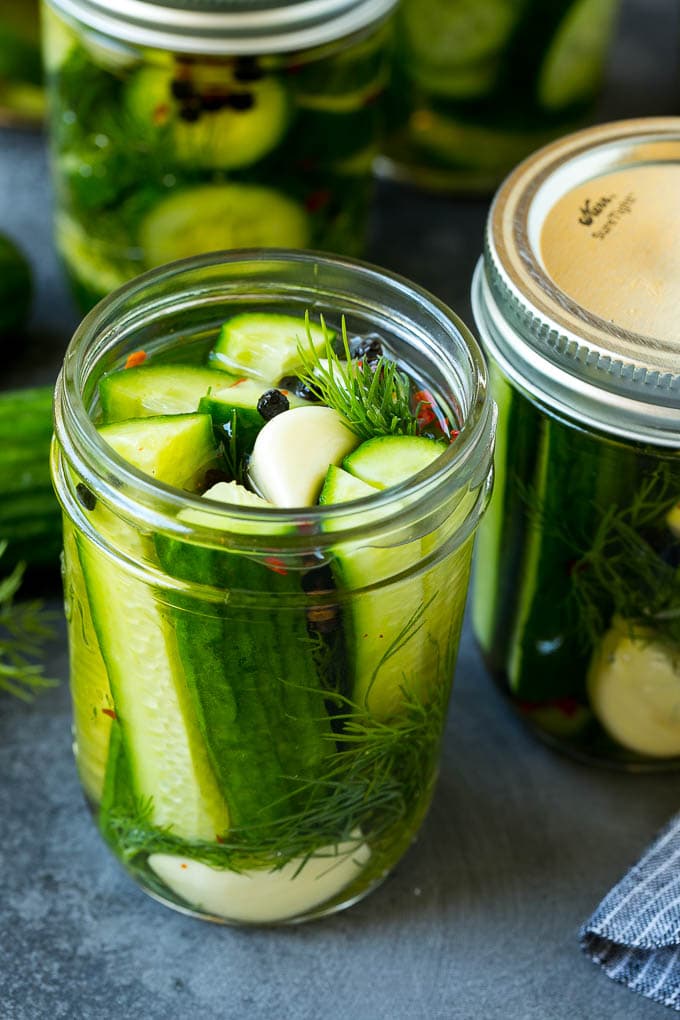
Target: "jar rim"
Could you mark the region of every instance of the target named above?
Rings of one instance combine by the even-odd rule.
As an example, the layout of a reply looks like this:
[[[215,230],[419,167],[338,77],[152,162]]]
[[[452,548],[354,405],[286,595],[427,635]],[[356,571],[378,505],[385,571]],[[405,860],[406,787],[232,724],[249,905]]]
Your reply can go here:
[[[108,0],[44,0],[60,13],[118,41],[140,46],[197,55],[255,55],[281,53],[310,49],[340,40],[378,24],[391,12],[399,0],[295,0],[291,3],[280,0],[117,0],[114,13]]]
[[[455,313],[436,297],[402,277],[365,262],[313,252],[278,249],[243,249],[212,253],[170,263],[135,278],[102,300],[83,320],[68,346],[55,391],[55,432],[61,452],[77,477],[93,487],[96,496],[128,518],[165,533],[187,533],[188,527],[180,518],[181,511],[208,511],[223,526],[191,525],[191,533],[219,543],[227,531],[238,542],[227,522],[241,522],[249,529],[243,540],[249,546],[267,543],[275,531],[276,543],[281,542],[281,526],[297,524],[304,518],[306,534],[314,534],[314,544],[332,544],[359,531],[364,535],[422,515],[424,505],[436,506],[451,498],[451,493],[483,485],[490,478],[496,408],[489,392],[485,359],[477,341]],[[247,265],[266,273],[274,264],[292,271],[305,269],[321,288],[324,273],[340,272],[363,286],[367,293],[379,293],[381,286],[395,302],[411,304],[420,315],[427,314],[448,342],[446,348],[428,333],[427,337],[448,385],[462,387],[461,372],[466,372],[467,392],[452,395],[466,402],[464,425],[455,441],[427,468],[401,484],[348,503],[299,508],[258,508],[219,503],[160,483],[127,462],[101,437],[86,405],[85,386],[100,358],[131,335],[123,330],[138,323],[140,308],[160,314],[177,305],[176,299],[144,306],[142,294],[150,288],[184,280],[187,287],[182,308],[198,303],[201,294],[192,276],[203,271],[227,271]],[[116,317],[123,307],[130,309],[129,321]],[[375,311],[353,300],[353,310]],[[285,544],[296,545],[296,537],[292,532]],[[399,321],[403,333],[408,335],[409,324]],[[470,530],[474,529],[483,509],[481,505]],[[298,535],[300,547],[309,539]],[[331,291],[322,294],[330,304]],[[422,330],[417,340],[422,345],[424,334]],[[332,518],[333,528],[324,527]]]
[[[680,355],[677,338],[641,333],[602,316],[559,286],[545,263],[541,243],[543,227],[559,202],[612,173],[656,165],[680,168],[680,117],[666,117],[621,121],[585,129],[542,148],[517,167],[497,192],[487,222],[483,270],[478,270],[473,287],[475,318],[485,345],[497,360],[504,360],[522,383],[548,404],[612,433],[665,445],[677,445],[680,432]],[[564,238],[567,252],[572,251],[570,234]]]

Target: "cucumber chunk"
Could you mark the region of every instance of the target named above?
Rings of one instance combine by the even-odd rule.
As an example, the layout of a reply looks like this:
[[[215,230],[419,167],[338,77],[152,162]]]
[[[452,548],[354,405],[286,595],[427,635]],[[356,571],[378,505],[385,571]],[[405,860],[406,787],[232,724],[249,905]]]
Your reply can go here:
[[[267,156],[282,140],[290,119],[290,104],[286,91],[278,79],[269,76],[246,84],[237,81],[225,64],[211,70],[207,67],[196,68],[192,79],[186,80],[185,87],[192,90],[192,115],[197,119],[189,121],[183,118],[181,106],[173,96],[174,69],[145,67],[131,78],[125,91],[124,104],[136,127],[147,137],[161,133],[178,161],[190,167],[228,170],[248,167]],[[215,104],[224,103],[222,110],[207,110],[201,107],[203,94]],[[245,107],[237,109],[227,105],[232,101]]]
[[[568,10],[553,39],[539,73],[537,89],[539,103],[548,110],[558,110],[575,103],[588,100],[596,90],[603,72],[605,54],[609,41],[613,19],[617,8],[617,0],[576,0]]]
[[[142,365],[117,371],[99,381],[99,394],[105,422],[115,422],[130,418],[188,413],[197,411],[202,398],[212,390],[224,387],[227,377],[224,373],[196,366],[164,364],[160,365]]]
[[[624,620],[615,618],[593,654],[587,677],[587,689],[591,707],[604,728],[615,741],[634,752],[652,757],[670,757],[680,755],[680,671],[677,660],[669,649],[655,640],[653,631],[634,629]]]
[[[147,213],[139,228],[139,238],[148,267],[210,251],[244,247],[282,247],[305,248],[310,238],[308,217],[303,207],[294,200],[264,185],[235,183],[198,185],[175,192],[161,201]]]
[[[309,405],[284,412],[267,422],[257,436],[249,466],[249,478],[255,489],[273,504],[282,507],[300,507],[314,505],[330,464],[338,464],[358,444],[358,438],[349,428],[345,419],[333,408],[317,405]]]
[[[326,338],[332,340],[336,336],[334,332],[295,316],[266,313],[244,313],[231,318],[223,325],[217,342],[210,356],[216,365],[225,366],[227,370],[264,380],[281,379],[294,373],[300,366],[299,348],[306,350],[311,346],[317,354],[325,350]]]
[[[131,779],[133,795],[151,803],[151,824],[172,827],[173,832],[183,838],[212,840],[229,826],[228,812],[209,763],[189,700],[175,633],[151,587],[81,534],[77,540],[92,619],[106,667]],[[168,418],[149,418],[103,426],[100,432],[117,453],[136,467],[166,484],[180,487],[195,483],[216,453],[209,416],[187,415]],[[98,503],[91,516],[97,531],[115,546],[120,544],[139,560],[155,560],[152,542],[130,528]]]
[[[214,439],[211,419],[207,414],[193,414],[160,416],[135,419],[104,425],[99,430],[101,435],[116,451],[124,459],[135,467],[159,481],[180,488],[193,490],[199,487],[209,469],[217,465],[219,458]]]
[[[378,491],[376,486],[371,485],[354,476],[342,468],[332,464],[328,468],[327,474],[319,498],[319,504],[323,505],[347,502],[356,499],[364,498]]]
[[[252,379],[243,378],[226,387],[222,386],[208,396],[203,397],[199,405],[199,412],[210,414],[214,425],[220,436],[230,437],[235,422],[239,449],[242,454],[251,452],[258,434],[266,422],[256,407],[264,392],[271,387]],[[304,406],[307,402],[285,390],[290,408]],[[228,378],[223,372],[211,373]]]
[[[425,437],[413,436],[378,436],[363,443],[344,459],[342,466],[351,474],[376,488],[383,489],[399,484],[428,467],[446,448],[444,444]]]

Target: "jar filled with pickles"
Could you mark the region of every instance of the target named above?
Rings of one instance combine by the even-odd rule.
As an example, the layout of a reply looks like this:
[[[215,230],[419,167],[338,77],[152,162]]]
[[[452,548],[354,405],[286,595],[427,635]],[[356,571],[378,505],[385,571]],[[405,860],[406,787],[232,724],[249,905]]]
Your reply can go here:
[[[365,240],[371,194],[371,171],[381,124],[381,101],[387,81],[388,15],[396,0],[303,0],[293,4],[270,0],[143,0],[114,9],[102,0],[48,0],[44,4],[44,56],[48,79],[57,246],[81,303],[86,308],[136,274],[167,261],[219,249],[261,247],[318,248],[346,254],[360,254]]]
[[[491,192],[517,163],[541,145],[584,124],[597,98],[619,0],[401,0],[396,20],[396,42],[392,83],[389,94],[390,127],[379,166],[384,174],[429,188],[478,193]]]
[[[542,149],[509,176],[495,198],[488,221],[485,253],[473,283],[474,312],[490,366],[499,416],[495,494],[478,539],[473,625],[488,665],[515,710],[545,740],[580,758],[639,771],[680,766],[680,275],[680,117],[617,122],[582,131]]]

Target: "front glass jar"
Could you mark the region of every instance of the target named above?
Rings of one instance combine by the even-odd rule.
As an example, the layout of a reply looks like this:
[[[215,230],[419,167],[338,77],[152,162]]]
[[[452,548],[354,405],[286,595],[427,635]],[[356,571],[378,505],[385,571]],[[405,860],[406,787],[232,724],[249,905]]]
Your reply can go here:
[[[478,345],[455,316],[423,291],[368,266],[318,256],[270,251],[202,257],[149,273],[103,301],[86,319],[70,345],[57,388],[53,479],[64,510],[65,595],[69,630],[75,750],[83,787],[104,838],[130,874],[149,894],[178,909],[214,920],[245,923],[297,921],[346,907],[382,880],[408,847],[430,803],[465,601],[474,531],[488,500],[495,414]],[[229,315],[262,310],[346,320],[350,335],[381,337],[403,366],[439,398],[461,431],[435,462],[402,484],[351,502],[287,510],[213,502],[154,480],[117,455],[99,431],[98,383],[142,347],[151,364],[200,362]],[[153,454],[135,441],[136,455]]]
[[[81,303],[86,308],[136,274],[167,261],[217,249],[276,246],[323,249],[348,254],[360,254],[365,241],[371,193],[371,170],[381,123],[381,98],[387,79],[387,14],[396,0],[301,0],[293,5],[274,0],[137,0],[115,13],[103,0],[51,0],[44,4],[44,58],[48,78],[57,246]]]
[[[680,329],[678,325],[680,241],[680,118],[616,123],[581,132],[542,150],[515,171],[499,191],[489,217],[486,252],[473,284],[474,313],[491,363],[492,387],[500,407],[495,494],[480,536],[474,603],[474,628],[490,668],[519,714],[546,740],[582,758],[639,770],[680,765]]]
[[[600,84],[618,1],[610,0],[401,0],[396,19],[397,35],[392,83],[388,95],[390,125],[379,167],[385,174],[426,187],[478,193],[490,193],[517,163],[542,144],[585,123],[592,111]]]
[[[44,114],[43,78],[40,53],[38,0],[0,0],[0,124],[40,124]]]

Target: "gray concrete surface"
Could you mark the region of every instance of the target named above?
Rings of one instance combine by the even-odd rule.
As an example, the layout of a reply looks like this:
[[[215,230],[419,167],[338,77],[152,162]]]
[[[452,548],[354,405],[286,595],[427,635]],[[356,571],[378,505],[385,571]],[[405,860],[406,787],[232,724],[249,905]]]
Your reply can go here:
[[[81,798],[70,751],[66,653],[62,636],[51,649],[49,670],[63,682],[28,707],[0,695],[0,1013],[2,1020],[317,1020],[659,1020],[667,1011],[610,982],[579,952],[576,935],[580,923],[680,804],[678,776],[633,777],[589,769],[558,757],[533,741],[499,702],[467,631],[461,650],[439,785],[432,811],[417,843],[382,889],[346,913],[303,927],[268,931],[217,928],[173,913],[144,896],[125,876],[101,844]],[[0,227],[19,238],[29,251],[38,280],[30,344],[11,361],[2,351],[0,385],[50,380],[76,318],[55,263],[49,232],[49,203],[43,145],[36,136],[0,131]],[[370,257],[433,289],[469,320],[468,284],[479,248],[486,206],[383,186],[379,191]],[[676,73],[680,39],[676,0],[625,0],[601,117],[680,112]]]

